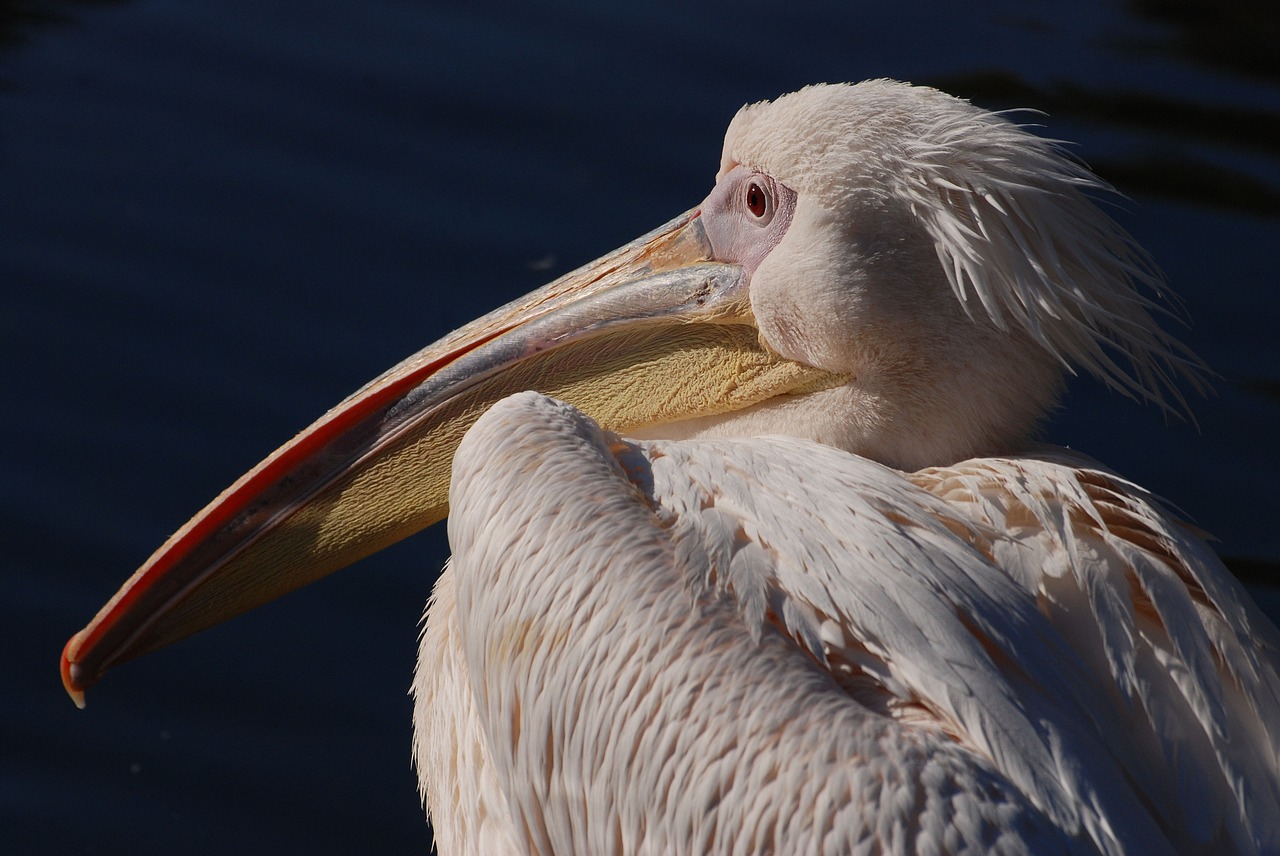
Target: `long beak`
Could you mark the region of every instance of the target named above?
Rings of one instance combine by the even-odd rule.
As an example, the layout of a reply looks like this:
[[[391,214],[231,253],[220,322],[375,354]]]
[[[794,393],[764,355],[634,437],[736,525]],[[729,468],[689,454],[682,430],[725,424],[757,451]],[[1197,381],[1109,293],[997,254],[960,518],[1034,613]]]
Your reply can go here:
[[[827,373],[780,358],[760,345],[747,298],[745,273],[738,266],[715,263],[696,209],[626,246],[450,334],[367,384],[248,472],[167,540],[63,650],[62,675],[69,694],[83,708],[85,691],[111,666],[181,639],[327,575],[446,517],[452,457],[464,433],[487,408],[507,395],[531,388],[573,403],[608,429],[620,432],[739,409],[779,395],[797,394],[832,384]]]

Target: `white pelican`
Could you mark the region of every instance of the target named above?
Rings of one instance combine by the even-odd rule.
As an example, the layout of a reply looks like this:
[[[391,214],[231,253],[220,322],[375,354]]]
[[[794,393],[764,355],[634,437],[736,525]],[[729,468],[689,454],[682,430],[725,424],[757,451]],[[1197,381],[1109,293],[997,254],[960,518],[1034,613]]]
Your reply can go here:
[[[715,188],[698,207],[644,238],[448,336],[364,387],[242,478],[170,539],[65,648],[63,675],[76,700],[103,671],[333,571],[447,515],[453,556],[429,603],[415,680],[415,763],[441,851],[453,853],[1045,852],[1160,853],[1280,852],[1280,636],[1198,536],[1145,491],[1074,452],[1033,444],[1031,435],[1074,365],[1133,395],[1179,410],[1178,376],[1196,383],[1198,360],[1153,321],[1160,280],[1144,253],[1087,198],[1106,186],[1054,146],[1004,119],[932,89],[875,81],[813,88],[743,109],[729,126]]]

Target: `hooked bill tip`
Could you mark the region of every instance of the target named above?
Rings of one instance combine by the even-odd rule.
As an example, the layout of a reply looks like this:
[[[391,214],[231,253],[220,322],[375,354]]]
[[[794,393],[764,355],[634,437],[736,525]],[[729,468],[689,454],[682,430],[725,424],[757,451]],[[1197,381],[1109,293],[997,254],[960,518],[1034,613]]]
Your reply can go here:
[[[78,664],[72,662],[71,659],[78,647],[80,633],[68,640],[61,657],[61,674],[64,687],[74,703],[80,709],[84,709],[86,705],[85,693],[90,683],[84,669]]]

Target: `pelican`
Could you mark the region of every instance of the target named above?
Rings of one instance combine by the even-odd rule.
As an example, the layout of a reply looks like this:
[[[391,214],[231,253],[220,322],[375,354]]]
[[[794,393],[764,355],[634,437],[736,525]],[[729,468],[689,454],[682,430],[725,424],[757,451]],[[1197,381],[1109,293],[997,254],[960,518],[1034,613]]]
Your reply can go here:
[[[453,556],[429,599],[414,682],[414,762],[440,851],[450,853],[1280,853],[1280,636],[1199,535],[1153,495],[1079,453],[1037,443],[1037,424],[1060,397],[1066,373],[1083,369],[1123,393],[1178,413],[1187,409],[1179,385],[1200,386],[1202,363],[1160,325],[1163,282],[1148,256],[1091,199],[1109,188],[1054,143],[938,90],[882,80],[814,87],[741,109],[728,128],[714,190],[695,208],[648,235],[447,336],[364,386],[241,478],[168,540],[64,648],[63,679],[76,702],[105,670],[277,597],[446,517]]]

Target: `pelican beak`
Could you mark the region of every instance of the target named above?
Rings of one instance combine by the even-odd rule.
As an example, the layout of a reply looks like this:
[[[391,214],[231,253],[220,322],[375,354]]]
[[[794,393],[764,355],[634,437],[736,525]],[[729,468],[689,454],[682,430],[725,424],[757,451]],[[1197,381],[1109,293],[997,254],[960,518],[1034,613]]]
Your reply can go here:
[[[573,403],[608,429],[619,432],[740,409],[776,396],[801,393],[831,385],[828,373],[781,358],[761,345],[751,314],[742,267],[715,262],[696,209],[624,247],[452,333],[367,384],[248,472],[168,539],[64,649],[61,669],[65,686],[78,705],[84,705],[84,691],[112,666],[202,630],[329,574],[446,517],[452,457],[464,433],[485,410],[505,396],[530,388]]]

